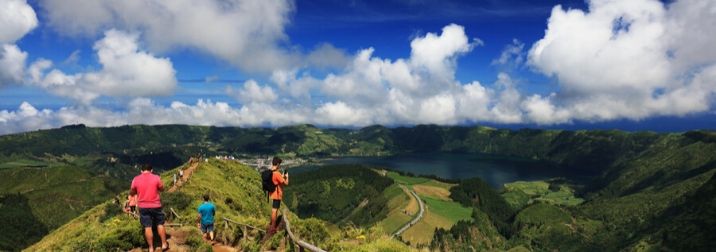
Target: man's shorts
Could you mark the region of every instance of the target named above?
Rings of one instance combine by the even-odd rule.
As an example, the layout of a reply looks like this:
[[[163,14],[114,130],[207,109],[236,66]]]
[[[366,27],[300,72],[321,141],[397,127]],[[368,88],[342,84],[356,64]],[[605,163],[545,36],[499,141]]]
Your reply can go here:
[[[151,227],[155,225],[163,225],[165,221],[165,216],[163,212],[162,213],[162,208],[141,208],[139,209],[140,217],[140,223],[141,223],[143,227]]]
[[[273,209],[279,209],[281,201],[282,200],[279,200],[273,199],[272,206]]]
[[[213,223],[209,224],[203,224],[202,222],[201,227],[201,231],[202,233],[213,232],[214,230],[214,225]]]

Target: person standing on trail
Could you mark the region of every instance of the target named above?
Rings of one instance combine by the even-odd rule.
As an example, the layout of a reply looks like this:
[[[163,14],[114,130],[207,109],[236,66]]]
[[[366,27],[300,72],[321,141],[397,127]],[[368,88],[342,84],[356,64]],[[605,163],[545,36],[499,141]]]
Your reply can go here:
[[[272,161],[271,172],[272,170],[272,182],[275,186],[275,190],[269,195],[272,200],[271,220],[269,232],[271,234],[275,234],[277,227],[277,222],[276,222],[281,201],[282,201],[283,191],[283,186],[289,184],[289,178],[288,173],[282,174],[279,170],[282,161],[279,157],[274,157]]]
[[[138,213],[136,212],[137,200],[137,195],[128,195],[128,202],[129,212],[134,214]]]
[[[149,247],[150,252],[154,252],[154,235],[152,229],[155,224],[162,243],[162,251],[168,249],[168,244],[166,240],[166,231],[164,225],[165,217],[163,212],[159,193],[165,189],[159,176],[152,173],[152,168],[149,164],[142,167],[141,175],[135,176],[131,184],[130,195],[137,195],[140,218],[140,222],[144,228],[145,237]]]
[[[198,208],[198,213],[197,223],[202,233],[204,238],[213,241],[214,239],[214,227],[215,205],[211,202],[208,194],[203,195],[204,202]]]

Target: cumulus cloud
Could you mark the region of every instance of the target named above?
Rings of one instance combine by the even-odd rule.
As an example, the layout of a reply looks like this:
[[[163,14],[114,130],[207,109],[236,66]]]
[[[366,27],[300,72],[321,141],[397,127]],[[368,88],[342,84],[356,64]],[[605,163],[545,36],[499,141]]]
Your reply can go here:
[[[301,93],[309,96],[314,88],[331,100],[318,104],[314,114],[317,124],[363,126],[377,123],[390,125],[401,124],[428,123],[450,124],[481,121],[520,122],[522,118],[519,109],[519,100],[521,96],[507,74],[500,74],[501,78],[494,88],[486,87],[476,81],[464,85],[455,79],[456,63],[458,57],[469,52],[479,44],[479,40],[468,38],[462,26],[451,24],[444,27],[441,33],[429,33],[411,40],[411,57],[392,60],[373,56],[375,49],[371,48],[360,50],[342,72],[328,74],[324,79],[317,79],[309,75],[296,76],[296,72],[285,72],[275,73],[273,80],[281,87],[302,86]]]
[[[272,103],[277,100],[278,97],[275,93],[271,87],[267,86],[262,87],[254,80],[249,80],[244,83],[242,88],[238,90],[234,90],[231,86],[227,87],[227,95],[234,97],[245,104],[254,103]]]
[[[22,79],[24,74],[25,62],[27,58],[27,53],[20,50],[16,45],[6,44],[0,44],[0,86],[12,84],[20,83]]]
[[[587,10],[553,8],[544,37],[525,50],[525,44],[514,40],[493,63],[498,67],[524,61],[533,69],[555,79],[560,87],[547,94],[525,94],[523,86],[532,84],[506,73],[498,73],[495,83],[463,82],[455,77],[459,57],[473,51],[480,42],[467,36],[463,27],[455,24],[447,25],[439,32],[416,37],[410,42],[411,50],[409,57],[392,59],[375,56],[376,48],[366,48],[347,58],[337,49],[326,44],[315,57],[333,57],[344,67],[316,77],[306,65],[275,69],[264,84],[250,79],[238,88],[227,88],[227,94],[242,102],[240,106],[232,107],[225,103],[200,100],[195,104],[175,102],[168,106],[159,105],[146,98],[133,99],[124,109],[110,111],[91,106],[75,106],[54,110],[38,109],[25,102],[14,111],[0,111],[0,131],[6,133],[78,123],[94,126],[109,126],[140,123],[147,124],[177,123],[228,126],[276,126],[303,123],[331,126],[364,126],[372,124],[397,125],[424,123],[453,124],[480,122],[553,124],[572,122],[576,120],[599,121],[624,118],[636,120],[652,116],[684,115],[711,110],[716,92],[716,52],[711,48],[716,42],[713,32],[716,21],[716,2],[706,0],[678,1],[667,5],[655,0],[616,1],[612,0],[591,0]],[[94,46],[103,68],[97,72],[68,74],[54,70],[47,73],[52,63],[40,59],[27,68],[26,78],[47,87],[58,94],[89,101],[100,95],[150,96],[165,92],[146,91],[150,83],[165,88],[175,85],[171,62],[139,50],[136,33],[112,32]],[[150,81],[142,71],[129,67],[130,74],[124,75],[124,67],[117,67],[124,57],[144,59],[166,70],[165,81]],[[109,83],[123,83],[123,76],[135,76],[146,85],[123,89],[111,84],[99,88],[98,76],[108,76]],[[77,26],[79,32],[96,26]],[[149,31],[144,25],[138,25],[138,30]]]
[[[32,7],[24,0],[5,0],[0,2],[0,43],[13,43],[23,37],[38,25],[38,20]]]
[[[566,118],[595,121],[621,118],[640,119],[656,115],[679,115],[707,111],[711,105],[711,98],[716,90],[716,80],[707,78],[716,61],[716,52],[712,48],[716,41],[716,37],[712,36],[716,22],[716,2],[708,0],[678,1],[667,6],[656,0],[617,1],[607,0],[594,0],[589,2],[589,11],[575,9],[565,10],[559,5],[553,9],[544,38],[534,44],[529,53],[529,64],[542,73],[559,79],[560,93],[549,97],[530,97],[531,118],[542,123],[561,122]],[[538,114],[535,109],[543,111]]]
[[[327,44],[322,45],[307,55],[293,49],[284,30],[295,8],[292,0],[174,0],[170,1],[154,0],[103,1],[87,0],[41,0],[40,5],[47,14],[48,25],[62,34],[70,36],[94,36],[108,28],[140,32],[152,52],[160,53],[179,48],[188,48],[195,49],[231,63],[243,70],[255,72],[270,72],[276,69],[289,69],[300,66],[306,62],[322,67],[343,63],[345,58],[341,51]]]
[[[174,102],[168,106],[158,105],[148,98],[136,98],[129,102],[123,110],[109,110],[91,106],[78,106],[64,107],[56,110],[38,109],[26,102],[22,103],[16,111],[0,110],[0,134],[5,134],[38,129],[48,129],[70,124],[82,123],[89,126],[100,127],[114,126],[132,124],[181,124],[227,126],[256,126],[287,125],[307,122],[306,113],[298,110],[289,110],[281,109],[271,106],[261,106],[249,105],[238,108],[232,107],[228,103],[200,100],[195,104],[191,105],[179,102]]]
[[[167,95],[171,94],[176,86],[175,71],[170,60],[166,58],[158,58],[146,52],[140,50],[137,43],[138,35],[109,29],[105,34],[104,38],[96,42],[94,46],[102,69],[98,71],[72,74],[67,74],[55,68],[42,76],[43,72],[52,65],[48,60],[41,60],[30,66],[29,71],[33,84],[40,86],[57,95],[73,99],[87,105],[100,96],[125,96],[129,97]]]
[[[91,106],[68,107],[53,111],[45,111],[42,117],[43,124],[34,124],[34,128],[57,126],[70,123],[83,123],[94,126],[105,126],[140,123],[149,124],[184,123],[188,124],[258,126],[304,123],[339,126],[363,126],[377,123],[391,125],[421,123],[451,124],[468,121],[498,120],[503,121],[515,121],[513,113],[519,104],[514,100],[520,97],[507,74],[502,74],[495,88],[486,87],[476,81],[466,84],[459,83],[454,77],[456,58],[472,50],[476,42],[467,38],[462,27],[453,24],[446,26],[440,34],[429,33],[424,36],[413,39],[411,57],[393,60],[374,57],[372,48],[359,51],[342,71],[318,78],[301,71],[275,71],[271,78],[271,84],[262,85],[253,80],[245,82],[240,89],[228,88],[227,93],[243,103],[238,107],[232,107],[225,103],[199,100],[194,106],[176,101],[169,106],[158,105],[145,98],[134,99],[126,108],[116,111],[107,111]],[[98,55],[120,55],[136,53],[136,45],[121,42],[133,41],[128,34],[118,33],[129,39],[97,42]],[[39,79],[43,82],[55,83],[54,88],[79,85],[86,74],[78,76],[66,75],[53,71]],[[15,111],[2,111],[3,120],[8,132],[27,126],[19,123],[36,116],[24,116],[22,107]],[[45,61],[39,61],[28,70],[32,76],[40,75],[49,63]],[[316,91],[327,100],[316,103],[305,103],[300,101],[312,100]],[[102,52],[105,45],[113,45],[111,52]],[[95,90],[91,88],[71,88],[76,91]],[[80,86],[92,87],[93,83],[87,83]]]
[[[5,1],[0,1],[0,87],[7,85],[20,83],[24,74],[25,62],[27,58],[27,53],[23,51],[13,43],[20,39],[32,30],[39,24],[35,13],[32,7],[24,0],[7,0]]]

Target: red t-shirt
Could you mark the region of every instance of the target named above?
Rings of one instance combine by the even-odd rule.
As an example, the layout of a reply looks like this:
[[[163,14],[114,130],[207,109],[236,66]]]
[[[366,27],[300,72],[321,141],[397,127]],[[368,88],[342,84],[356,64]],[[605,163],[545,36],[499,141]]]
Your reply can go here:
[[[161,203],[159,193],[163,188],[163,184],[159,176],[151,173],[152,172],[143,172],[134,178],[131,184],[131,190],[136,190],[138,197],[138,208],[157,208],[161,207]]]
[[[285,183],[285,181],[283,175],[279,172],[274,171],[273,173],[272,171],[272,181],[276,187],[276,188],[272,194],[271,192],[270,198],[273,200],[282,200],[283,192],[282,188]]]

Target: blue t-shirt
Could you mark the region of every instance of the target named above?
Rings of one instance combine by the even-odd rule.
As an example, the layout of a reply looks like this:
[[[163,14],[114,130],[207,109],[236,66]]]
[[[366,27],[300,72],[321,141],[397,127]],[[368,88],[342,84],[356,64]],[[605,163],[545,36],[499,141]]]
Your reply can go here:
[[[203,204],[199,206],[198,211],[201,215],[201,223],[204,224],[213,224],[214,222],[215,208],[214,204],[213,204],[209,202],[204,202]]]

